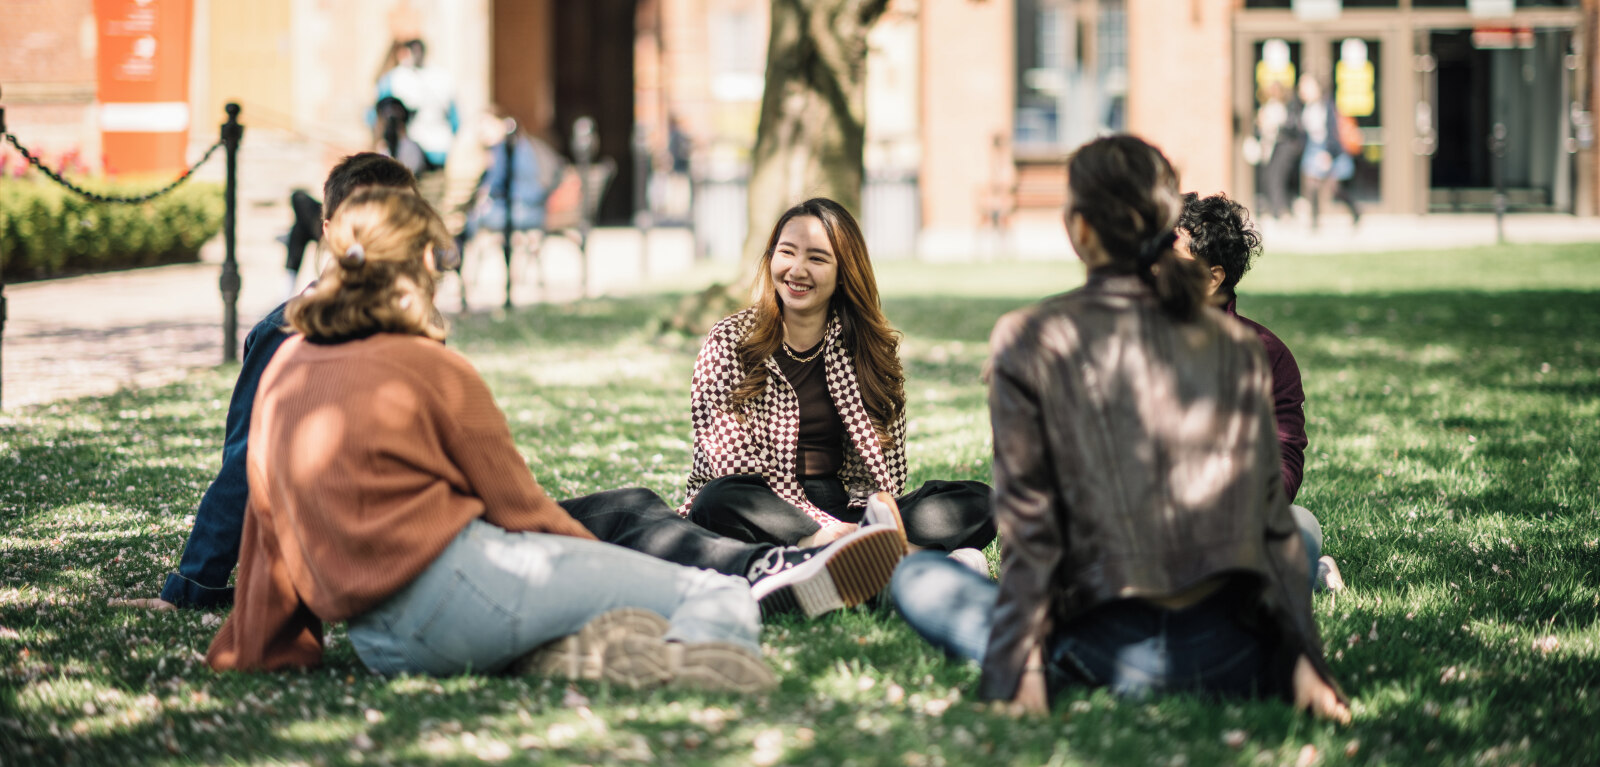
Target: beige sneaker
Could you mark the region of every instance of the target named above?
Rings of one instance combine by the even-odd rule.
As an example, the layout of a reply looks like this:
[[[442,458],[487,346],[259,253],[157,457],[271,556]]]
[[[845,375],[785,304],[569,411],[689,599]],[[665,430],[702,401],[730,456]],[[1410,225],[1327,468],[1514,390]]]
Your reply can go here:
[[[894,497],[887,492],[882,491],[872,494],[868,499],[865,512],[862,519],[862,527],[879,525],[891,527],[897,530],[903,545],[909,546],[906,536],[904,521]]]
[[[636,689],[665,685],[712,692],[757,693],[770,690],[777,686],[777,678],[756,653],[742,646],[723,642],[684,643],[632,634],[608,645],[604,654],[603,677],[606,681]]]
[[[512,673],[594,680],[601,678],[604,668],[604,654],[607,646],[629,637],[658,639],[668,631],[668,621],[656,613],[638,608],[619,608],[595,616],[576,633],[553,640],[535,649],[511,665]]]

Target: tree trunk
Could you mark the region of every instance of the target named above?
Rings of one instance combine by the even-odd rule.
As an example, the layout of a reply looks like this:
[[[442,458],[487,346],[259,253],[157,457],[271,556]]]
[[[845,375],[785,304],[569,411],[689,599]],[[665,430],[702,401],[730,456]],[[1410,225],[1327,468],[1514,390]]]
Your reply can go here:
[[[889,0],[773,0],[764,91],[749,183],[748,232],[742,255],[740,276],[748,285],[774,223],[786,208],[811,197],[830,197],[859,217],[863,172],[867,39],[870,28],[884,12]]]
[[[772,226],[786,209],[806,199],[819,196],[834,199],[859,218],[863,168],[867,40],[869,29],[884,12],[889,0],[772,0],[765,84],[748,189],[748,228],[738,271],[729,286],[718,285],[687,299],[663,328],[700,336],[717,320],[744,305]]]

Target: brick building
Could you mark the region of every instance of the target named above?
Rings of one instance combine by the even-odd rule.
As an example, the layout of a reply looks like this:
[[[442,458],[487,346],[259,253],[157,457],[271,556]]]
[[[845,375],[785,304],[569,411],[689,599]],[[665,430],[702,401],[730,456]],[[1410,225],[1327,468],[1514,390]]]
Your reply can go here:
[[[1492,139],[1500,125],[1503,175],[1510,209],[1598,215],[1600,155],[1593,143],[1600,0],[894,0],[873,31],[869,56],[866,223],[878,254],[971,255],[1002,229],[1058,230],[1066,152],[1100,132],[1125,129],[1148,137],[1174,157],[1188,188],[1255,201],[1259,170],[1246,161],[1257,109],[1269,81],[1310,73],[1330,82],[1355,114],[1364,140],[1353,188],[1368,210],[1407,214],[1485,209],[1493,203]],[[451,73],[466,120],[492,100],[564,150],[573,119],[590,115],[598,126],[600,153],[617,163],[617,179],[602,208],[604,222],[627,223],[647,196],[639,164],[662,170],[672,166],[669,122],[691,147],[697,215],[721,255],[740,241],[741,183],[762,92],[770,0],[354,0],[337,3],[193,0],[190,105],[192,146],[210,143],[224,101],[240,101],[254,136],[268,130],[318,143],[330,157],[371,143],[365,119],[382,56],[394,38],[426,38],[431,64]],[[98,161],[93,0],[0,0],[0,92],[11,128],[51,152],[78,150],[91,167]]]

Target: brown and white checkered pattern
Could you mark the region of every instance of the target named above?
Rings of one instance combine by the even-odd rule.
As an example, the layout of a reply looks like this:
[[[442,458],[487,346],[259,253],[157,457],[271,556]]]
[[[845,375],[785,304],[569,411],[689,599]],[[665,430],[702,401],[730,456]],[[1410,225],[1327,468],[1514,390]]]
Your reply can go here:
[[[724,319],[712,328],[697,359],[692,381],[691,406],[695,444],[685,500],[677,512],[686,516],[698,491],[710,480],[736,474],[760,474],[778,495],[824,526],[838,520],[808,502],[795,469],[800,418],[798,396],[771,356],[763,362],[769,371],[766,392],[747,403],[743,421],[729,408],[729,398],[745,373],[737,354],[738,344],[754,325],[755,309],[747,309]],[[881,490],[900,496],[907,476],[904,412],[890,426],[891,447],[883,451],[863,402],[853,363],[840,342],[842,324],[832,316],[825,332],[825,376],[828,389],[849,438],[839,476],[851,496],[851,507],[864,507],[868,496]]]

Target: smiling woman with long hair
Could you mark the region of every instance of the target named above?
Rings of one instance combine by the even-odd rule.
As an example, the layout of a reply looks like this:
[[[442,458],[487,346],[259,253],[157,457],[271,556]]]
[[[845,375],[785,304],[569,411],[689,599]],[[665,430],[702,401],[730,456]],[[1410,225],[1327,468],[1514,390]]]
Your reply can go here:
[[[695,366],[691,398],[695,450],[682,512],[696,522],[732,538],[814,546],[852,533],[865,522],[899,525],[912,546],[948,551],[984,547],[994,538],[986,484],[931,481],[909,495],[902,495],[906,479],[904,374],[898,355],[899,335],[884,318],[865,242],[854,218],[837,202],[817,197],[790,208],[775,224],[759,265],[753,305],[720,321],[710,332]]]

